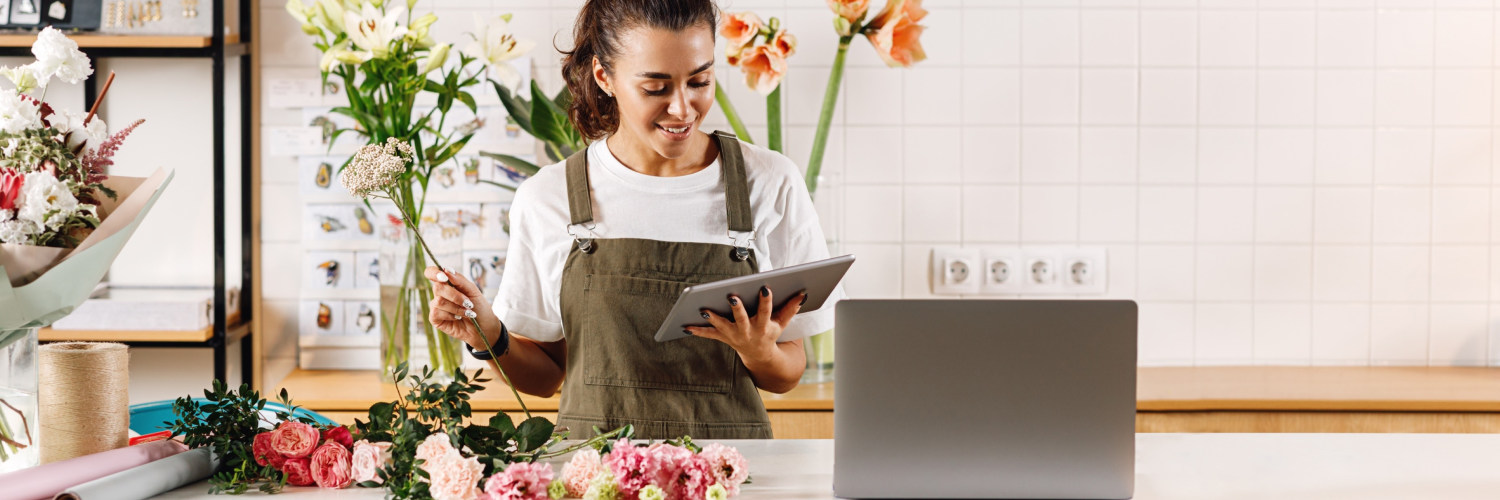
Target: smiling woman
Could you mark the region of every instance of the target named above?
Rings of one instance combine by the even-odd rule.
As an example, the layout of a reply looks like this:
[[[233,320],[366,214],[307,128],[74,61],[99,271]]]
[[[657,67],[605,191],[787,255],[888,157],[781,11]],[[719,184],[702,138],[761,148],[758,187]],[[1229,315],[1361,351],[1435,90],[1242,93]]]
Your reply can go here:
[[[787,303],[786,309],[748,311],[738,297],[728,297],[735,319],[702,313],[714,327],[683,327],[692,336],[660,344],[653,339],[681,290],[687,286],[825,259],[829,252],[798,167],[781,154],[744,143],[728,133],[705,133],[700,127],[714,105],[717,8],[711,0],[588,0],[578,14],[573,48],[561,68],[573,99],[568,116],[591,144],[559,165],[542,169],[518,189],[510,215],[511,231],[507,270],[491,308],[480,290],[461,275],[429,267],[427,278],[454,286],[439,286],[430,318],[439,329],[469,344],[478,357],[494,357],[523,392],[546,396],[562,390],[558,421],[581,439],[596,430],[632,425],[640,438],[659,439],[688,435],[708,439],[771,438],[770,422],[756,388],[781,393],[794,388],[805,367],[802,339],[832,328],[832,307],[797,317],[800,290],[760,290],[762,304]],[[509,334],[492,346],[479,339],[478,329]],[[791,301],[775,301],[773,294],[785,294]]]

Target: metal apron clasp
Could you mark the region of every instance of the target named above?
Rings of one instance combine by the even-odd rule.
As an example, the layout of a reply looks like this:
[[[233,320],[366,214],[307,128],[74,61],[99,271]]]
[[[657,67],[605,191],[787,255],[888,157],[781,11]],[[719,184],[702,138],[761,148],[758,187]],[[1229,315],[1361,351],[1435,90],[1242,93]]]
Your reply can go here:
[[[581,224],[567,225],[565,229],[569,235],[573,237],[575,244],[579,250],[585,253],[591,253],[596,248],[592,241],[597,235],[593,233],[593,229],[597,226],[591,221]],[[580,226],[590,234],[586,237],[581,236],[573,231],[574,226]]]
[[[731,253],[731,259],[737,262],[741,262],[747,260],[751,253],[750,247],[754,240],[754,232],[740,233],[748,237],[742,242],[732,231],[728,236],[734,247]]]

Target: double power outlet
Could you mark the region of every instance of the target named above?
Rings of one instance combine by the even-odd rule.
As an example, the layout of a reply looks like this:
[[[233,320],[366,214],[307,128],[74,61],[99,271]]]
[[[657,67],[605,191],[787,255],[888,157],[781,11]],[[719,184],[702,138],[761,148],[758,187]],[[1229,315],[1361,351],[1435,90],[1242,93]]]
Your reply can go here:
[[[1086,247],[1012,247],[1008,248],[933,248],[930,274],[933,294],[940,295],[1102,294],[1107,290],[1107,256],[1104,248]]]

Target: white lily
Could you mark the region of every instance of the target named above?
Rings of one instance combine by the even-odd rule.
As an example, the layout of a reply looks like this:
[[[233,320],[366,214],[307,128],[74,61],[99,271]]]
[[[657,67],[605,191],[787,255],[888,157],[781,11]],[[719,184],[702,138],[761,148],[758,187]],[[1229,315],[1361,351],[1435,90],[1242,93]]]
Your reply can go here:
[[[521,76],[508,62],[523,55],[535,46],[534,41],[517,39],[508,29],[508,15],[495,18],[486,25],[481,17],[475,16],[476,28],[480,35],[472,35],[476,40],[466,45],[463,52],[486,62],[491,70],[504,86],[514,89],[520,84]]]
[[[26,94],[39,87],[39,82],[33,66],[28,65],[13,67],[0,67],[0,75],[4,76],[14,84],[17,92]]]
[[[336,37],[345,31],[344,22],[346,10],[343,4],[338,0],[318,0],[315,7],[315,14],[314,19],[316,23],[320,25],[329,32],[330,37]]]
[[[398,25],[398,20],[406,16],[405,6],[398,5],[383,15],[372,3],[363,3],[361,12],[357,15],[352,12],[345,12],[344,19],[350,39],[356,47],[370,51],[377,58],[388,56],[390,43],[406,34],[408,28]]]
[[[438,44],[429,50],[428,56],[419,60],[418,63],[422,75],[424,75],[434,70],[441,68],[446,61],[448,57],[451,46],[451,44]]]

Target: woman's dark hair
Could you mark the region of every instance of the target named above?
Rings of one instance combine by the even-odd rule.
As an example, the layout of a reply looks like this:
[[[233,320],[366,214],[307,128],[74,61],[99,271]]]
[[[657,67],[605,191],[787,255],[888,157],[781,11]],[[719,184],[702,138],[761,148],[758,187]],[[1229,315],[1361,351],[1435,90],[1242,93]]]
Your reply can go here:
[[[562,73],[573,100],[568,112],[569,117],[585,138],[592,140],[599,139],[615,131],[619,124],[617,103],[596,84],[593,75],[593,62],[596,57],[606,71],[611,72],[614,59],[621,51],[620,37],[633,28],[644,27],[680,31],[699,25],[706,26],[712,34],[717,27],[719,12],[713,0],[588,0],[579,12],[574,29],[574,43],[572,51],[564,51]]]

